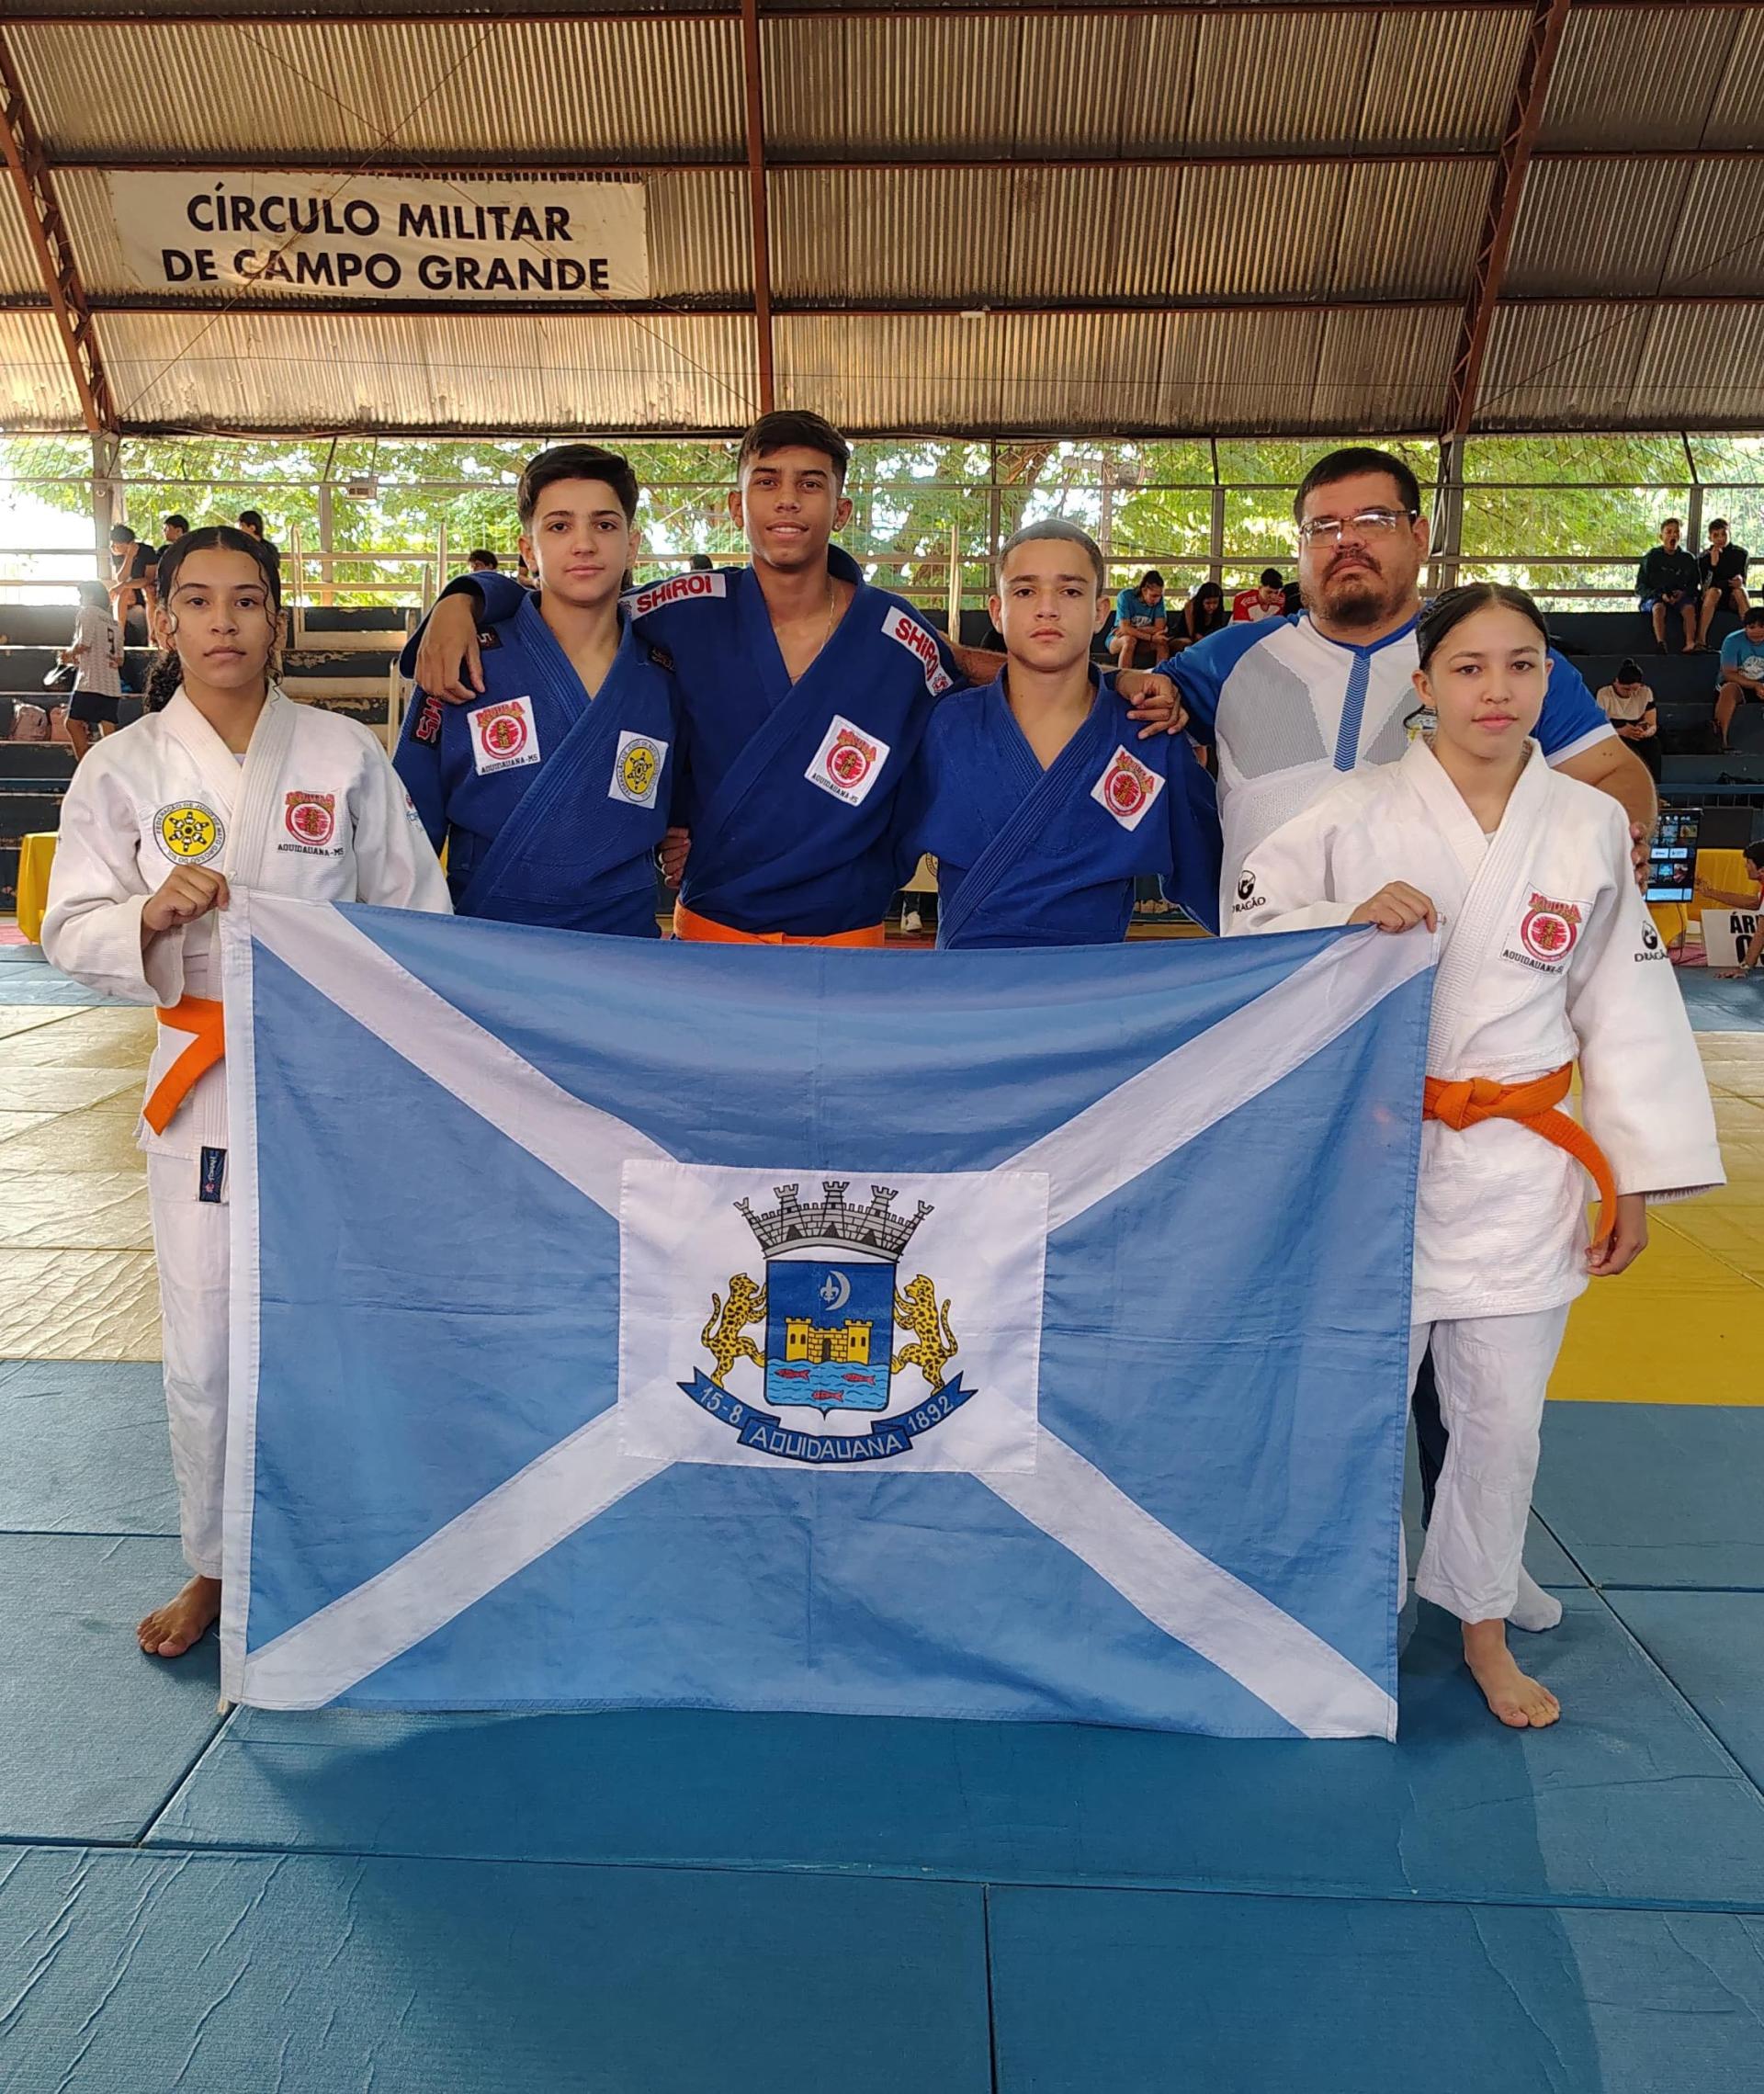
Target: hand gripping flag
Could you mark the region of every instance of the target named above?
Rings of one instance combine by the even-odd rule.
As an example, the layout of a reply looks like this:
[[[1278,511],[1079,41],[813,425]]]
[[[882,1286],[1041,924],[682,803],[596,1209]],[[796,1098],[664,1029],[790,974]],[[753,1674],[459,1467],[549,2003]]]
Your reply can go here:
[[[664,945],[397,912],[238,897],[226,922],[234,1305],[222,1648],[226,1694],[265,1707],[682,1706],[1102,1722],[1245,1736],[1393,1736],[1412,1205],[1430,975],[1426,941],[1354,933],[1069,950],[937,955]]]

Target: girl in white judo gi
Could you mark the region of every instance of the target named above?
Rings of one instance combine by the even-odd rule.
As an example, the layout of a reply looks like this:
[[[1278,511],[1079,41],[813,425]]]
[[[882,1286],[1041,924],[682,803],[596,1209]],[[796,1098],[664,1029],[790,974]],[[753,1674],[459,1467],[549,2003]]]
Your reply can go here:
[[[1625,816],[1611,798],[1554,771],[1528,737],[1542,709],[1548,672],[1547,634],[1538,607],[1521,591],[1484,584],[1450,591],[1421,615],[1416,685],[1438,724],[1397,763],[1353,773],[1249,855],[1229,930],[1260,932],[1346,923],[1442,933],[1432,1004],[1415,1238],[1411,1373],[1430,1338],[1450,1443],[1415,1590],[1462,1619],[1465,1658],[1496,1716],[1514,1727],[1552,1724],[1561,1713],[1555,1695],[1521,1671],[1505,1645],[1538,1455],[1544,1398],[1572,1302],[1593,1277],[1620,1273],[1646,1245],[1646,1201],[1682,1197],[1724,1182],[1709,1092],[1668,956],[1634,886]],[[1559,1109],[1579,1062],[1585,1127]],[[1589,1174],[1601,1195],[1590,1247],[1584,1217]]]
[[[50,961],[93,988],[157,1008],[160,1024],[141,1121],[161,1296],[166,1397],[184,1553],[193,1576],[173,1601],[147,1615],[137,1631],[142,1650],[166,1658],[183,1655],[219,1614],[228,1349],[227,1125],[217,911],[235,887],[318,900],[358,900],[441,911],[450,908],[445,877],[383,748],[358,722],[290,701],[272,680],[281,631],[278,564],[266,547],[232,527],[186,533],[160,560],[155,628],[162,654],[142,719],[102,742],[79,767],[64,800],[41,944]]]

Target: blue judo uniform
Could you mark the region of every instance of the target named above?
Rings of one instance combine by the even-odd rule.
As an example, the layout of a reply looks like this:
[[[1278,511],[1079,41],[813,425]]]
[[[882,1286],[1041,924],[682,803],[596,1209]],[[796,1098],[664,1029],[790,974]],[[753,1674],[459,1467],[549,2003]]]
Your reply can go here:
[[[407,714],[394,762],[435,846],[447,845],[448,880],[457,913],[635,937],[656,937],[654,853],[670,819],[679,735],[677,685],[664,650],[624,619],[619,647],[600,691],[593,699],[528,593],[515,585],[515,601],[497,606],[480,634],[486,688],[482,698],[458,707],[417,692]]]
[[[692,843],[680,900],[687,909],[741,933],[822,938],[878,924],[913,861],[903,860],[897,801],[939,699],[964,681],[944,640],[904,599],[865,584],[854,560],[830,548],[829,572],[855,586],[855,595],[820,653],[794,685],[784,664],[758,581],[749,568],[691,572],[632,592],[623,600],[635,633],[663,650],[674,667],[682,710],[683,760],[672,819],[691,831]],[[520,592],[512,579],[493,572],[470,577],[492,622]]]
[[[938,859],[940,947],[1064,945],[1114,942],[1124,937],[1132,913],[1136,877],[1159,876],[1169,895],[1216,932],[1221,840],[1214,787],[1184,737],[1158,736],[1143,741],[1112,676],[1092,674],[1094,696],[1091,714],[1045,772],[1010,709],[1003,679],[944,700],[935,711],[922,743],[907,811],[909,854],[928,851]]]

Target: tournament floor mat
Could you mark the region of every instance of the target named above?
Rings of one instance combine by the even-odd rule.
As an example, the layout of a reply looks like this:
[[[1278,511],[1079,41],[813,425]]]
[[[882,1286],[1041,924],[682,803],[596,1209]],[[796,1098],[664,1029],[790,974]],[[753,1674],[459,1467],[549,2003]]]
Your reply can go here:
[[[0,1532],[176,1536],[179,1522],[169,1454],[162,1372],[154,1364],[27,1361],[0,1365]]]
[[[1764,1590],[1764,1408],[1702,1405],[1654,1406],[1620,1404],[1551,1404],[1546,1416],[1534,1500],[1539,1513],[1596,1584],[1660,1589],[1728,1587]],[[1764,1330],[1764,1295],[1758,1295],[1759,1311],[1752,1325],[1747,1377],[1756,1384]]]
[[[1613,1591],[1610,1602],[1641,1643],[1760,1789],[1764,1789],[1764,1594],[1749,1592]]]
[[[1485,2094],[1494,2088],[1602,2094],[1753,2088],[1764,2083],[1764,1919],[1731,1915],[1306,1901],[1101,1891],[1004,1889],[989,1899],[999,2094],[1157,2094],[1166,2090],[1294,2090],[1294,2094]]]
[[[0,997],[7,1006],[96,1007],[115,1004],[119,1001],[87,988],[53,968],[38,955],[28,956],[14,949],[0,968]]]
[[[162,1354],[156,1267],[152,1251],[0,1247],[0,1357],[19,1359],[156,1362]],[[5,1145],[0,1145],[0,1184],[8,1168]]]
[[[151,1843],[869,1872],[1003,1882],[1085,1882],[1467,1899],[1752,1905],[1764,1886],[1764,1802],[1595,1594],[1568,1590],[1563,1627],[1524,1644],[1526,1658],[1561,1695],[1569,1719],[1550,1731],[1519,1734],[1496,1725],[1463,1669],[1456,1624],[1423,1608],[1404,1658],[1400,1742],[1225,1741],[1095,1727],[668,1713],[569,1716],[414,1718],[354,1713],[236,1714],[152,1830]]]
[[[372,1860],[34,1850],[0,1857],[0,1986],[8,2079],[20,2089],[79,2088],[79,2094],[266,2094],[272,2087],[303,2094],[791,2094],[798,2088],[850,2094],[990,2094],[983,1892],[973,1886],[742,1874]]]
[[[142,1613],[177,1590],[187,1575],[175,1541],[84,1535],[0,1534],[0,1589],[7,1600],[7,1626],[0,1655],[0,1841],[61,1840],[126,1841],[137,1839],[217,1730],[218,1647],[213,1637],[174,1665],[142,1656],[132,1633]]]

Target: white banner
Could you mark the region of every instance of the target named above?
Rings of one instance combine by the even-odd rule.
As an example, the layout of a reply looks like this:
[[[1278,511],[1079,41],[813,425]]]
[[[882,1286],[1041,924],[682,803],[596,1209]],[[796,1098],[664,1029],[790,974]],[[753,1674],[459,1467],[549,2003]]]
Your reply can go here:
[[[257,285],[270,291],[362,300],[637,300],[650,293],[645,193],[640,181],[458,180],[277,174],[196,175],[110,174],[109,189],[126,269],[141,290],[229,290]]]
[[[1711,968],[1734,968],[1740,965],[1759,925],[1757,913],[1739,911],[1704,909],[1701,917],[1707,963]]]

